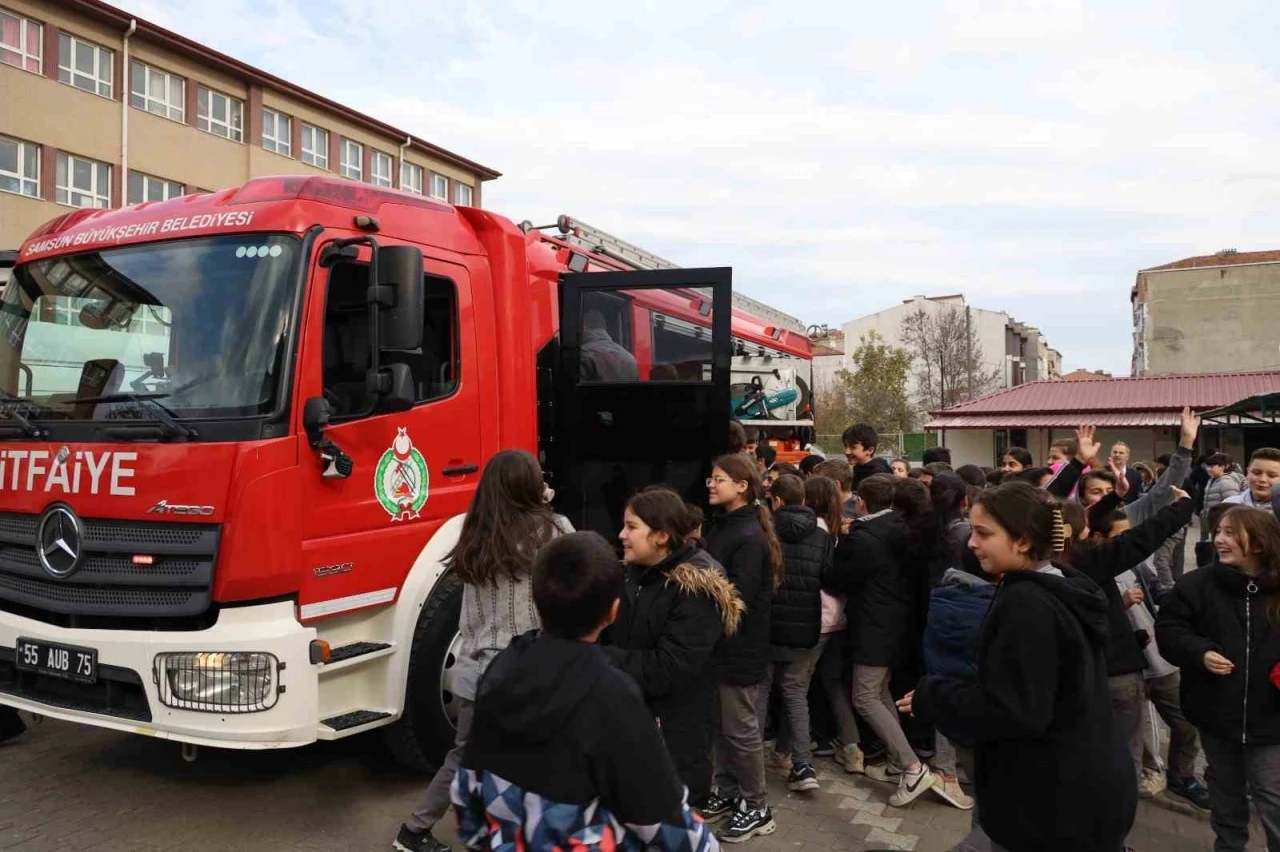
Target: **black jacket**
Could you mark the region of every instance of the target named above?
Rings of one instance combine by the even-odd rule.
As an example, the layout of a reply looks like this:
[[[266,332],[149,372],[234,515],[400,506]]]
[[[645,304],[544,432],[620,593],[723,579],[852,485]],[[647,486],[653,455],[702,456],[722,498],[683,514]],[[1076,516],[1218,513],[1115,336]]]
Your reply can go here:
[[[717,678],[720,682],[742,686],[759,684],[765,677],[770,627],[770,609],[773,587],[768,542],[759,521],[756,507],[748,505],[736,511],[722,514],[714,518],[706,534],[706,548],[712,557],[723,566],[727,577],[736,589],[746,608],[736,634],[723,640],[713,656]]]
[[[1280,745],[1280,690],[1270,679],[1272,670],[1280,661],[1280,626],[1268,621],[1267,596],[1244,574],[1232,567],[1217,562],[1183,576],[1164,600],[1156,620],[1156,634],[1162,657],[1181,668],[1181,704],[1186,717],[1199,728],[1222,739],[1259,745]],[[1235,663],[1234,671],[1226,676],[1213,675],[1204,666],[1203,655],[1213,649]]]
[[[564,848],[581,844],[585,849],[628,848],[627,844],[676,850],[710,849],[706,828],[683,803],[683,792],[656,725],[634,681],[611,664],[600,647],[532,631],[516,638],[490,665],[479,685],[473,726],[452,791],[459,820],[459,839],[471,850],[523,845],[533,849]],[[619,828],[632,837],[618,836]]]
[[[618,617],[600,639],[611,659],[637,682],[653,714],[659,717],[676,710],[691,683],[707,676],[712,653],[723,637],[735,634],[744,608],[738,594],[723,574],[722,568],[708,553],[688,544],[654,567],[629,565]]]
[[[914,692],[914,714],[941,725],[963,726],[976,736],[976,789],[983,830],[1004,849],[1073,852],[1084,850],[1120,851],[1136,813],[1137,789],[1132,760],[1114,728],[1104,657],[1108,630],[1106,598],[1094,582],[1067,566],[1063,577],[1031,570],[1005,574],[984,624],[979,645],[977,682],[927,674]]]
[[[821,636],[821,578],[829,573],[833,557],[833,543],[830,535],[818,526],[816,512],[805,506],[784,506],[775,514],[774,523],[782,548],[786,573],[781,585],[774,593],[771,605],[771,621],[770,642],[771,646],[794,649],[815,648]]]
[[[855,465],[853,469],[854,474],[853,485],[853,489],[856,494],[859,484],[865,479],[873,475],[882,474],[892,474],[892,470],[890,464],[882,458],[876,457],[864,464]]]
[[[1106,656],[1108,676],[1114,676],[1143,671],[1146,667],[1146,657],[1129,620],[1115,578],[1139,565],[1190,520],[1194,506],[1190,498],[1184,498],[1164,507],[1151,519],[1117,536],[1094,545],[1076,545],[1071,560],[1073,567],[1090,577],[1103,591],[1107,597],[1110,635]]]
[[[828,588],[845,595],[851,658],[855,664],[875,666],[892,666],[899,661],[905,649],[908,628],[913,618],[913,587],[905,564],[908,550],[908,530],[905,521],[894,511],[888,510],[855,520],[837,545]]]
[[[1126,466],[1125,475],[1128,482],[1128,490],[1123,499],[1126,505],[1131,504],[1138,500],[1142,496],[1144,489],[1144,483],[1140,472],[1131,466]]]

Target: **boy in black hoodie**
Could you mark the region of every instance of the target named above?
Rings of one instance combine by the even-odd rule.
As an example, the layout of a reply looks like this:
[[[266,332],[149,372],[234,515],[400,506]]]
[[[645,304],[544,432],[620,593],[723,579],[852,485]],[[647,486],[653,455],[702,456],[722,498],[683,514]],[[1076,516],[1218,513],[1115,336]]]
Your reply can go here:
[[[846,458],[853,468],[853,490],[856,492],[860,483],[865,479],[876,474],[891,474],[891,468],[888,462],[875,456],[878,434],[870,424],[858,423],[848,428],[842,435]]]
[[[613,665],[595,641],[617,615],[624,576],[613,549],[596,533],[575,533],[560,538],[540,550],[533,571],[533,597],[544,629],[523,634],[493,661],[478,687],[472,731],[451,793],[459,819],[459,839],[470,849],[514,848],[649,849],[708,852],[719,848],[714,836],[684,802],[684,794],[657,728],[634,681]]]

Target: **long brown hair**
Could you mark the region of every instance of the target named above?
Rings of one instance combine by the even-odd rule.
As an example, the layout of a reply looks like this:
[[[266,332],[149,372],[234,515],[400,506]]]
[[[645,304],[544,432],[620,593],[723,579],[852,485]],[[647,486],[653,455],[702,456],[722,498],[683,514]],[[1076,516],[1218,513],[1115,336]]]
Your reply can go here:
[[[766,538],[768,566],[771,572],[773,589],[779,588],[785,576],[785,565],[783,559],[781,545],[776,533],[770,509],[758,497],[761,493],[761,482],[756,465],[743,454],[730,454],[719,457],[714,463],[714,467],[720,469],[734,481],[746,483],[747,487],[745,497],[749,506],[753,508]]]
[[[495,586],[500,579],[515,580],[530,572],[538,550],[558,533],[556,518],[543,500],[545,485],[540,465],[532,455],[523,450],[505,450],[496,454],[486,466],[463,524],[458,541],[447,559],[452,569],[464,583],[477,586]]]
[[[805,481],[805,504],[815,512],[819,518],[823,519],[833,540],[841,535],[843,516],[843,507],[839,485],[833,478],[815,474]]]
[[[1280,524],[1272,513],[1264,510],[1245,506],[1234,506],[1222,516],[1217,528],[1229,521],[1235,529],[1246,554],[1257,553],[1259,562],[1258,585],[1268,595],[1268,619],[1273,624],[1280,623]]]

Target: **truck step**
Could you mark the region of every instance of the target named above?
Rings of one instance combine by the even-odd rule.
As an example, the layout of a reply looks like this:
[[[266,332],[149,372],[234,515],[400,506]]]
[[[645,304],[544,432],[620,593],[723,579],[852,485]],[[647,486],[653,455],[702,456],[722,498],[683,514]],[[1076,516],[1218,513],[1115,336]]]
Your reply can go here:
[[[331,649],[330,658],[326,664],[329,665],[351,659],[375,653],[392,647],[391,643],[371,642],[361,641]]]
[[[391,717],[392,713],[383,711],[363,710],[356,710],[323,720],[321,724],[335,731],[343,731],[373,723]]]

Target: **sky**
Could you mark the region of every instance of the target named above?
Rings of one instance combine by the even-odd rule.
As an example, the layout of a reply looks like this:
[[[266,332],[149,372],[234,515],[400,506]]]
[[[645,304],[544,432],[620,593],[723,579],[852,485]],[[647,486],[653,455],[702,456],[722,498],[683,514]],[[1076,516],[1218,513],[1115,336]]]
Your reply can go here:
[[[1193,255],[1279,248],[1280,202],[1280,61],[1274,47],[1280,8],[1268,0],[1215,3],[1144,0],[918,0],[906,3],[673,1],[560,4],[505,0],[378,0],[115,0],[122,8],[504,173],[484,187],[484,207],[541,225],[566,212],[685,266],[732,265],[735,289],[812,323],[835,326],[917,295],[964,293],[972,306],[1002,311],[1041,329],[1070,370],[1081,367],[1128,375],[1133,335],[1129,296],[1137,270]]]

